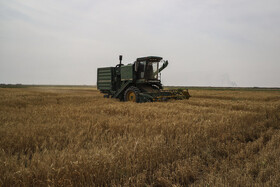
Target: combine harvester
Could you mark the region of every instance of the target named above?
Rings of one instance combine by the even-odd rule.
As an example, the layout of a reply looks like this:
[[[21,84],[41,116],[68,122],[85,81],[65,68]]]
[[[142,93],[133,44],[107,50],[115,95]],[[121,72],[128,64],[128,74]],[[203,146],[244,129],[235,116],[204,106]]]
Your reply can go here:
[[[163,90],[163,86],[160,79],[159,74],[163,69],[167,67],[169,61],[165,61],[160,57],[152,56],[137,58],[135,62],[131,64],[125,65],[122,64],[122,55],[119,56],[120,63],[113,67],[97,68],[97,88],[100,92],[105,94],[104,97],[118,98],[122,101],[145,102],[161,101],[165,101],[169,99],[189,99],[190,95],[187,89],[169,90]]]

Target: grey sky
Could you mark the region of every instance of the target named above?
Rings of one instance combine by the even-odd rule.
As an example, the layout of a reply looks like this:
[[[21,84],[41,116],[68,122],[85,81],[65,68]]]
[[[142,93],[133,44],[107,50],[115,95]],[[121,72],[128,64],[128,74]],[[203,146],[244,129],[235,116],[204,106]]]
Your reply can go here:
[[[112,0],[39,0],[0,0],[0,83],[47,84],[96,84],[96,67],[115,66],[118,62],[118,55],[122,53],[124,63],[133,62],[137,57],[155,55],[168,59],[170,64],[167,69],[162,72],[162,81],[166,85],[207,86],[256,86],[280,87],[280,0],[274,0],[211,0],[120,0],[116,1]]]

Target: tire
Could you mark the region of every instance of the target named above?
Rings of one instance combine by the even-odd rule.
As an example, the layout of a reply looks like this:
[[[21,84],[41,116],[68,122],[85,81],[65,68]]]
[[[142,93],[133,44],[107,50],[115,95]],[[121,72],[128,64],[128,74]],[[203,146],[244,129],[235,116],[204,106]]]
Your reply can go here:
[[[124,101],[138,102],[137,103],[140,101],[139,95],[140,91],[137,87],[133,86],[130,87],[125,91],[124,96]]]

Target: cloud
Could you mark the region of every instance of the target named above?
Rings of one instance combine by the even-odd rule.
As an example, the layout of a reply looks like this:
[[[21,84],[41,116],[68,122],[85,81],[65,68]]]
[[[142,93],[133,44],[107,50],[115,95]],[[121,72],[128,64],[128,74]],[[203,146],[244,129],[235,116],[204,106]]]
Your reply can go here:
[[[163,73],[169,77],[168,84],[176,85],[179,81],[176,77],[179,68],[183,75],[193,71],[194,83],[198,85],[207,84],[208,77],[202,76],[197,72],[204,72],[225,74],[242,86],[280,86],[279,60],[280,34],[280,1],[273,0],[268,3],[261,0],[210,1],[202,0],[193,1],[177,0],[145,0],[141,1],[127,0],[114,1],[110,0],[99,1],[84,0],[80,1],[70,0],[56,1],[52,0],[46,1],[27,0],[29,1],[10,0],[0,2],[0,81],[8,83],[33,83],[58,84],[96,84],[96,68],[102,66],[114,66],[118,61],[118,54],[124,54],[124,63],[133,62],[138,56],[155,55],[162,56],[170,61],[170,66]],[[220,84],[225,78],[218,76],[219,81],[212,84]],[[181,84],[194,85],[190,82],[186,81]]]

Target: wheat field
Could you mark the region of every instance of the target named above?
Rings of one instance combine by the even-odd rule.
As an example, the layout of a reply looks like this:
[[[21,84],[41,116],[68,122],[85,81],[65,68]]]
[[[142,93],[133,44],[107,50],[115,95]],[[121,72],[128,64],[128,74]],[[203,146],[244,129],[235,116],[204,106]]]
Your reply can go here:
[[[189,89],[192,96],[189,100],[172,100],[167,102],[147,103],[140,104],[120,101],[113,99],[107,99],[94,88],[70,87],[33,87],[31,88],[0,88],[0,186],[151,186],[251,186],[255,185],[276,186],[280,185],[280,91],[217,90]]]

